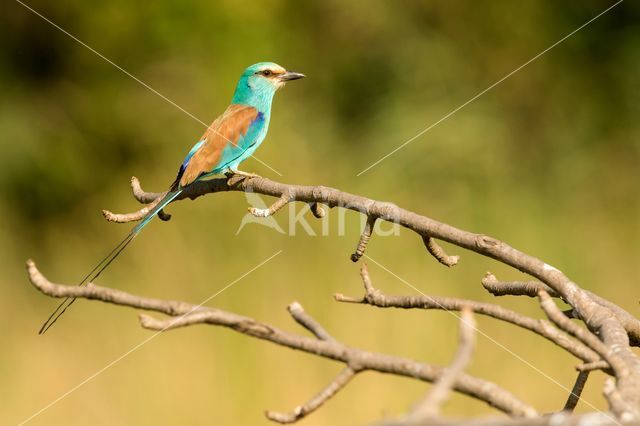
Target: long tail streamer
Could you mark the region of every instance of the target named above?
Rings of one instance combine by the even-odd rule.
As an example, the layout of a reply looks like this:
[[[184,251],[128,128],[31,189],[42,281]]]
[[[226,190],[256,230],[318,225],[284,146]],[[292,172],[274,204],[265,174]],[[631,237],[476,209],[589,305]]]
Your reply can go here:
[[[165,196],[131,231],[120,243],[116,246],[87,274],[83,278],[77,285],[81,286],[89,282],[94,282],[107,267],[114,261],[139,233],[157,214],[161,210],[178,196],[183,191],[178,190],[168,192]],[[44,334],[64,313],[77,299],[73,297],[66,297],[58,306],[47,319],[39,330],[39,334]]]

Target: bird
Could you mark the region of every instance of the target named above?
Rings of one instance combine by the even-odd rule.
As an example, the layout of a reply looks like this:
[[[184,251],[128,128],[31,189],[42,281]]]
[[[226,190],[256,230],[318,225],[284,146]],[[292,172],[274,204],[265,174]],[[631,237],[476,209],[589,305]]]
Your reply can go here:
[[[238,170],[239,165],[253,154],[266,137],[270,121],[272,101],[277,90],[283,87],[287,82],[303,78],[304,74],[288,70],[273,62],[259,62],[246,68],[240,77],[230,104],[227,108],[207,129],[203,135],[187,154],[180,166],[176,177],[166,193],[117,246],[112,249],[80,282],[79,286],[92,282],[113,262],[140,232],[159,212],[191,185],[205,178],[223,173],[248,177],[254,177],[258,175]],[[40,328],[39,334],[44,334],[76,299],[69,296],[57,307]]]

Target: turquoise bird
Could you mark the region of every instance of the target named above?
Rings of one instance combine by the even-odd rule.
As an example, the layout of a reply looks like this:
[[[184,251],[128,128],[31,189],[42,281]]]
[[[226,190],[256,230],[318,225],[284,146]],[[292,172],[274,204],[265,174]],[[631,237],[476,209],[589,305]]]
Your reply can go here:
[[[158,213],[192,184],[207,177],[225,172],[247,176],[254,176],[238,170],[239,164],[251,156],[264,140],[268,130],[274,93],[289,81],[306,77],[300,73],[289,71],[272,62],[262,62],[249,66],[241,75],[230,105],[208,128],[202,137],[191,149],[180,166],[176,178],[165,195],[153,208],[110,253],[83,278],[79,285],[95,280]],[[42,325],[39,334],[45,333],[75,300],[75,298],[66,298]]]

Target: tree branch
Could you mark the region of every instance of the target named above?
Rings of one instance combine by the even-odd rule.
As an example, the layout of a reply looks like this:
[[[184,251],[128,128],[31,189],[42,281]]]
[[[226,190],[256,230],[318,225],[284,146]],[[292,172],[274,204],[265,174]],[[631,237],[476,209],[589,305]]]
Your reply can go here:
[[[335,339],[313,318],[305,312],[301,305],[297,302],[294,302],[287,307],[290,314],[296,322],[308,330],[315,335],[318,339],[326,341],[335,341]]]
[[[585,372],[589,371],[600,370],[606,370],[607,374],[613,375],[613,372],[610,371],[610,367],[606,361],[600,360],[602,361],[597,361],[588,363],[584,363],[576,366],[576,370]]]
[[[564,331],[575,337],[585,345],[593,350],[601,356],[611,367],[617,375],[622,375],[627,374],[627,367],[618,356],[614,353],[602,342],[593,334],[588,330],[574,323],[563,314],[559,309],[546,291],[540,290],[538,294],[541,307],[551,321]]]
[[[573,412],[579,400],[587,380],[589,376],[590,371],[580,371],[577,377],[571,392],[563,409],[563,411],[569,412]]]
[[[625,354],[621,351],[617,351],[610,346],[608,346],[595,335],[588,330],[575,324],[562,313],[555,304],[547,292],[541,289],[538,293],[541,307],[552,322],[565,331],[577,338],[596,352],[609,364],[614,373],[618,384],[626,380],[631,372],[629,367],[625,361]],[[632,406],[622,395],[622,393],[618,390],[619,386],[615,386],[613,390],[605,394],[609,396],[609,402],[614,413],[624,420],[634,418],[637,407]],[[614,329],[616,335],[609,337],[616,340],[621,339],[619,331],[616,334]],[[613,332],[603,328],[603,332],[608,333]],[[614,347],[621,347],[617,342]],[[603,339],[607,339],[605,335]],[[626,339],[626,332],[624,336]]]
[[[257,217],[268,217],[273,215],[283,207],[289,203],[293,198],[293,194],[289,193],[283,193],[270,207],[266,209],[262,209],[251,207],[248,209],[251,214]]]
[[[436,383],[433,388],[409,415],[408,418],[411,422],[419,423],[438,415],[440,407],[448,398],[452,386],[455,382],[457,377],[464,369],[471,360],[475,344],[475,338],[476,324],[473,314],[473,310],[469,307],[464,306],[461,311],[459,335],[459,346],[457,352],[451,365]]]
[[[375,225],[376,218],[370,215],[367,219],[365,226],[363,230],[357,246],[355,252],[351,256],[351,261],[356,262],[361,258],[365,251],[369,241]]]
[[[265,414],[267,418],[273,421],[284,424],[296,422],[317,409],[344,387],[355,376],[356,372],[351,367],[347,366],[322,390],[308,402],[301,406],[296,407],[293,411],[286,413],[271,411],[266,411]]]
[[[392,203],[375,200],[322,186],[289,185],[260,177],[233,176],[197,182],[189,186],[174,200],[193,199],[211,193],[229,191],[253,192],[278,198],[267,213],[272,214],[289,202],[296,201],[311,204],[313,213],[318,218],[321,204],[329,208],[339,207],[363,214],[371,221],[382,220],[397,224],[416,233],[424,239],[432,254],[445,260],[452,258],[443,254],[434,240],[441,240],[496,260],[527,274],[536,279],[525,286],[513,284],[507,292],[531,295],[534,290],[541,300],[541,306],[556,325],[579,339],[574,341],[546,322],[524,317],[494,305],[466,301],[474,312],[503,320],[535,332],[562,347],[589,365],[602,365],[605,360],[616,380],[607,383],[606,394],[612,411],[621,420],[640,420],[640,357],[632,351],[630,345],[640,343],[640,321],[616,305],[582,289],[561,271],[537,258],[522,252],[495,238],[465,231],[399,207]],[[245,334],[342,362],[357,370],[366,369],[413,377],[432,382],[444,374],[442,368],[409,360],[350,348],[338,342],[288,334],[249,318],[209,308],[175,314],[175,309],[183,307],[182,302],[168,302],[142,298],[113,290],[96,287],[44,287],[40,290],[48,289],[54,295],[61,293],[75,297],[91,298],[180,316],[170,328],[203,322],[228,327]],[[512,415],[534,415],[535,411],[495,385],[462,373],[458,378],[453,389],[487,402]],[[427,309],[460,310],[461,299],[427,298],[388,296],[378,300],[375,291],[359,300],[342,296],[342,301],[355,302],[402,307],[419,307]],[[163,193],[146,193],[134,177],[132,187],[135,198],[142,203],[154,203]],[[575,325],[550,301],[550,293],[571,306],[570,314],[584,322],[585,328]],[[107,219],[118,222],[130,222],[143,217],[150,207],[145,207],[137,212],[121,215],[105,212]],[[39,282],[36,267],[31,264],[32,282]],[[143,321],[150,326],[163,322],[147,318]]]
[[[560,297],[555,291],[545,284],[535,281],[498,281],[496,277],[488,271],[482,281],[482,286],[494,296],[504,296],[508,295],[517,296],[526,296],[534,298],[538,296],[538,291],[543,290],[551,296],[556,298]],[[631,345],[640,347],[640,321],[628,312],[619,306],[589,291],[584,290],[594,301],[603,307],[611,310],[615,315],[628,333]],[[571,309],[572,318],[576,312]]]
[[[373,287],[366,263],[365,263],[361,268],[361,276],[365,289],[365,297],[355,298],[338,294],[334,296],[337,301],[344,302],[368,304],[379,308],[424,309],[436,309],[448,311],[459,311],[467,307],[477,314],[488,316],[517,326],[535,333],[557,345],[585,362],[595,362],[601,359],[599,355],[586,345],[570,338],[554,327],[548,321],[527,317],[516,312],[493,304],[464,299],[426,295],[404,296],[396,296],[386,295]]]
[[[449,267],[455,266],[458,262],[461,256],[451,256],[447,255],[443,248],[437,243],[435,239],[429,236],[422,236],[423,242],[425,246],[429,252],[437,261],[446,266]]]
[[[433,382],[444,374],[445,368],[400,357],[353,348],[334,340],[324,340],[292,334],[245,316],[213,308],[194,305],[183,302],[162,300],[137,296],[119,290],[102,287],[90,283],[85,286],[70,286],[52,283],[38,271],[33,261],[28,261],[27,266],[31,283],[41,292],[52,297],[71,297],[98,300],[118,305],[154,311],[174,317],[167,320],[158,320],[146,315],[141,315],[141,325],[146,328],[161,331],[197,324],[208,324],[227,327],[239,333],[343,363],[357,372],[369,370]],[[458,376],[453,389],[459,392],[485,402],[497,409],[515,417],[532,417],[537,415],[536,410],[505,390],[493,383],[463,373]]]
[[[320,204],[321,203],[313,202],[308,204],[310,204],[310,209],[312,213],[316,218],[320,219],[324,217],[326,213],[325,211]]]

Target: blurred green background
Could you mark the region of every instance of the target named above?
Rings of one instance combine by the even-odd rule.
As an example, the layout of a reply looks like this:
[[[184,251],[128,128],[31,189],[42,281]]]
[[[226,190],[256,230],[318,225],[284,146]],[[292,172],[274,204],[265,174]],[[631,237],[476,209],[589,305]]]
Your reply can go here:
[[[492,235],[565,271],[574,281],[638,314],[640,270],[640,5],[628,0],[363,175],[356,174],[608,7],[614,2],[488,1],[429,2],[425,1],[166,1],[145,3],[119,0],[43,2],[27,3],[204,122],[209,122],[225,109],[241,70],[256,61],[271,60],[309,76],[277,94],[270,133],[257,155],[285,176],[280,177],[254,160],[245,161],[243,169],[290,183],[321,184],[392,202],[463,229]],[[129,193],[129,176],[138,175],[147,190],[163,190],[171,182],[184,154],[204,131],[201,124],[139,84],[19,4],[7,0],[0,18],[0,130],[0,264],[2,293],[0,329],[4,349],[0,353],[0,424],[14,424],[22,421],[152,335],[138,326],[135,311],[94,302],[79,301],[45,337],[37,336],[38,327],[58,302],[37,293],[27,281],[23,262],[32,257],[46,276],[57,282],[75,283],[129,228],[103,221],[101,208],[125,212],[139,208]],[[358,267],[348,260],[359,236],[359,217],[349,212],[345,235],[339,235],[337,210],[329,215],[330,236],[309,236],[301,226],[293,237],[253,223],[235,235],[248,204],[243,194],[216,194],[170,206],[172,222],[154,221],[98,282],[147,296],[200,302],[279,250],[284,252],[212,300],[209,305],[248,315],[301,334],[284,307],[296,299],[338,338],[355,346],[446,365],[455,350],[457,321],[445,312],[401,312],[334,303],[332,293],[361,294]],[[288,410],[312,397],[342,367],[338,364],[248,338],[225,329],[201,326],[159,335],[33,419],[30,424],[267,424],[263,409]],[[574,378],[576,361],[537,337],[485,318],[478,318],[479,328],[545,374],[541,374],[482,336],[469,372],[502,385],[543,412],[561,409]],[[447,246],[449,252],[462,255],[461,263],[449,271],[429,257],[417,236],[403,229],[398,236],[373,238],[367,254],[426,293],[493,300],[478,284],[487,269],[503,279],[523,279],[523,275],[476,255]],[[405,411],[429,386],[406,379],[365,372],[302,425],[361,424]],[[468,417],[493,413],[485,404],[455,395],[444,413]],[[414,294],[405,284],[375,265],[369,265],[374,283],[387,293]],[[606,408],[601,393],[602,375],[593,374],[579,411]],[[542,316],[533,299],[501,299],[496,302],[534,316]],[[311,226],[320,235],[323,224],[306,214]],[[287,210],[275,218],[287,230]]]

